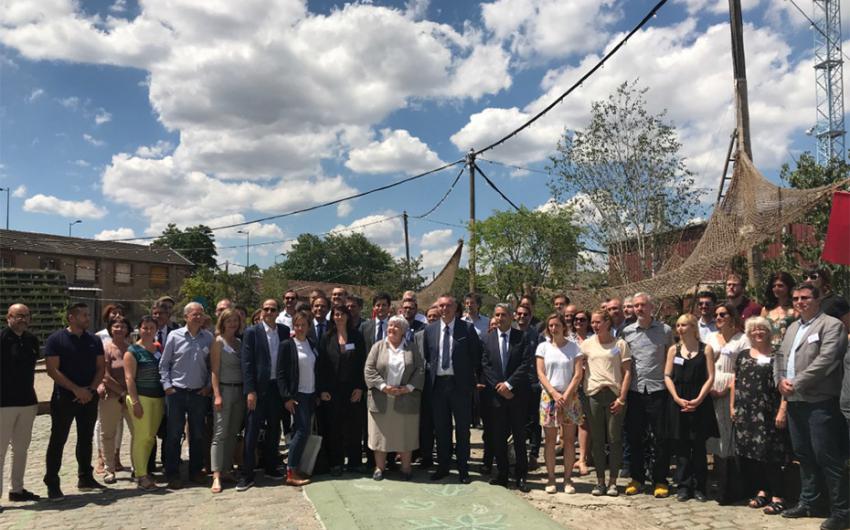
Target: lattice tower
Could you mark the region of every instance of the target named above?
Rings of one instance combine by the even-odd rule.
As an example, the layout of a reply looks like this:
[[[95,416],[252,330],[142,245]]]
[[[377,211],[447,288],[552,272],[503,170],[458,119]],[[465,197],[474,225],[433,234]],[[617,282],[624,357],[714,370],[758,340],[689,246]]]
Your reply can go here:
[[[816,90],[817,120],[814,131],[817,142],[816,161],[822,165],[828,164],[832,159],[845,160],[845,135],[843,89],[843,66],[839,0],[813,0],[814,14],[813,19],[814,23]]]

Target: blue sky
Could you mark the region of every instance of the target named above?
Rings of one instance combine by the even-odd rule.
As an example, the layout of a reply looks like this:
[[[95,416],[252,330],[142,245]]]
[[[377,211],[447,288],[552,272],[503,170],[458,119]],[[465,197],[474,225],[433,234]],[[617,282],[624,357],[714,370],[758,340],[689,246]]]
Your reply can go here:
[[[12,229],[64,234],[75,218],[74,235],[106,239],[157,235],[168,222],[217,226],[273,215],[372,188],[461,157],[469,147],[480,147],[508,132],[566,88],[656,3],[648,0],[499,0],[488,2],[429,1],[344,3],[327,1],[268,0],[191,2],[116,0],[74,2],[70,0],[10,1],[0,11],[0,187],[12,187],[11,224]],[[583,127],[592,101],[604,98],[620,83],[639,77],[648,88],[651,110],[666,108],[678,128],[690,168],[714,197],[729,135],[734,125],[727,0],[671,0],[608,66],[538,124],[485,158],[541,170],[564,128]],[[815,143],[803,133],[816,119],[811,29],[787,0],[743,0],[755,162],[769,176]],[[426,211],[442,196],[457,171],[453,169],[339,206],[248,227],[252,244],[365,225],[359,230],[398,257],[404,252],[400,219],[377,222],[406,210],[413,215]],[[481,162],[480,167],[516,202],[535,209],[548,201],[547,175]],[[465,230],[430,221],[410,220],[412,254],[422,254],[428,271],[443,264]],[[466,180],[429,219],[450,224],[463,224],[469,212]],[[479,180],[478,217],[509,206]],[[287,242],[252,247],[252,261],[266,266],[289,247]],[[244,235],[228,230],[216,232],[221,247],[244,245]],[[244,263],[244,248],[221,248],[220,259]],[[808,12],[812,2],[797,2]]]

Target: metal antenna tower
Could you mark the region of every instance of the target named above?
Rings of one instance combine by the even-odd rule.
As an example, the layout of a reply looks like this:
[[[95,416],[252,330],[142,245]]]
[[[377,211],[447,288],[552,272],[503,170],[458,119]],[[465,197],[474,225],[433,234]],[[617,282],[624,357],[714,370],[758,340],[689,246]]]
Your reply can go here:
[[[813,133],[817,139],[817,162],[822,165],[828,164],[832,159],[845,160],[845,138],[843,84],[843,66],[841,41],[840,4],[839,0],[813,0],[814,13],[813,17],[815,40],[815,60],[817,120]]]

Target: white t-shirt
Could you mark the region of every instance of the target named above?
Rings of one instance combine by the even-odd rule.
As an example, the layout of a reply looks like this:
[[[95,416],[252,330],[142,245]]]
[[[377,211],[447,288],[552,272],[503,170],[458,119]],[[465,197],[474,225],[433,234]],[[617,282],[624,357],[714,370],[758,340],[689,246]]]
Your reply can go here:
[[[576,343],[568,340],[560,349],[551,342],[543,342],[538,345],[536,352],[536,358],[544,358],[544,364],[546,376],[553,388],[559,392],[565,391],[572,379],[574,374],[575,362],[576,358],[579,354],[579,348]]]
[[[315,393],[315,375],[314,368],[317,355],[308,341],[301,341],[297,339],[293,339],[297,348],[299,374],[298,393]]]

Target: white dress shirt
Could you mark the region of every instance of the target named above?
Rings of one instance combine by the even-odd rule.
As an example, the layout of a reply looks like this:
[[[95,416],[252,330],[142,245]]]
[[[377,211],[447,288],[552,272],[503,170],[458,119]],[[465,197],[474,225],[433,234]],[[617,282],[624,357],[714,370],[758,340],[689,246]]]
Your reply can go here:
[[[285,310],[280,312],[276,320],[276,323],[282,324],[287,326],[292,331],[292,323],[293,315],[289,315]]]
[[[386,343],[388,354],[388,370],[385,384],[380,385],[380,391],[389,386],[400,386],[403,376],[405,368],[404,351],[403,347],[396,349],[392,345],[387,339]],[[412,392],[415,388],[413,385],[409,384],[405,387]]]
[[[276,325],[272,328],[264,321],[261,322],[265,331],[268,343],[270,358],[270,379],[275,380],[277,376],[276,365],[277,365],[278,349],[280,341]]]
[[[452,320],[448,325],[442,320],[440,320],[440,333],[438,347],[439,345],[437,360],[436,375],[441,376],[454,375],[453,367],[451,359],[451,355],[453,352],[453,329],[455,324],[455,320]],[[450,341],[449,348],[449,367],[445,369],[442,368],[442,360],[443,344],[445,336],[445,331],[448,326],[448,337]]]

